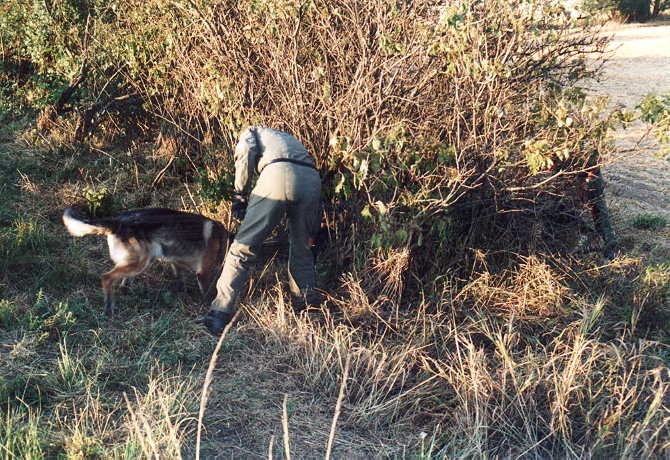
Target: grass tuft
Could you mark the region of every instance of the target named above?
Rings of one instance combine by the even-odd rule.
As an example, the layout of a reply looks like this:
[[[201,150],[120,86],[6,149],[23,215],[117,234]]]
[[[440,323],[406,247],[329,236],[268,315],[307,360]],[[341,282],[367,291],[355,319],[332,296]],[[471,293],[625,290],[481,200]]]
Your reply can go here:
[[[667,226],[669,222],[668,219],[662,216],[649,214],[638,214],[633,218],[632,223],[633,227],[640,229],[656,231],[662,229]]]
[[[130,396],[124,393],[128,414],[124,422],[129,434],[126,444],[126,450],[135,451],[138,447],[145,458],[181,458],[181,450],[187,438],[194,433],[196,427],[197,399],[194,391],[195,385],[195,380],[190,378],[179,378],[172,377],[159,368],[153,368],[146,390],[142,392],[135,390]]]
[[[31,459],[36,459],[43,458],[44,454],[43,445],[45,441],[41,428],[41,415],[27,407],[19,407],[3,412],[3,416],[0,424],[0,447],[4,458]]]

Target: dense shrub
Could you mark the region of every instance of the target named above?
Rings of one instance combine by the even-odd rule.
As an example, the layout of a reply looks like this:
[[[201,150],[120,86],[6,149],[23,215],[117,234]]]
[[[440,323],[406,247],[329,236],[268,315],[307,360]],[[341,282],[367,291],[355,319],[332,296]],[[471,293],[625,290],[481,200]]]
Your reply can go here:
[[[640,118],[651,125],[654,133],[659,142],[660,151],[657,153],[657,157],[670,159],[670,146],[667,145],[670,140],[670,94],[659,95],[657,96],[647,94],[636,108],[640,110]]]
[[[193,169],[205,166],[229,175],[232,164],[228,153],[238,131],[247,124],[268,124],[295,133],[314,154],[324,179],[328,226],[337,237],[341,268],[365,269],[365,261],[406,248],[413,254],[408,269],[421,267],[419,281],[444,272],[452,259],[463,262],[464,248],[501,248],[521,250],[542,241],[567,242],[559,228],[575,219],[574,180],[579,173],[596,166],[607,149],[606,134],[612,120],[601,115],[599,104],[588,100],[576,85],[589,75],[584,58],[603,49],[594,31],[574,32],[562,7],[552,2],[515,2],[504,0],[473,4],[456,2],[318,1],[301,4],[284,0],[204,1],[115,0],[110,2],[54,2],[48,5],[13,0],[3,7],[9,13],[0,29],[13,51],[5,51],[4,61],[29,60],[39,75],[49,73],[75,89],[80,118],[78,135],[85,136],[102,112],[120,113],[136,106],[124,106],[125,98],[142,98],[144,122],[161,131],[161,138],[177,139],[172,155],[188,153]],[[23,15],[45,19],[27,21],[25,37],[49,35],[39,42],[13,34],[11,24]],[[202,152],[220,151],[216,160]],[[57,91],[51,93],[51,100],[63,100]]]
[[[660,13],[670,7],[670,3],[666,0],[583,0],[581,4],[581,8],[588,13],[594,14],[603,13],[608,15],[615,14],[627,20],[634,21],[645,21],[651,18],[657,17]]]
[[[649,18],[650,13],[651,1],[649,0],[615,0],[615,5],[621,14],[633,20],[645,20]]]

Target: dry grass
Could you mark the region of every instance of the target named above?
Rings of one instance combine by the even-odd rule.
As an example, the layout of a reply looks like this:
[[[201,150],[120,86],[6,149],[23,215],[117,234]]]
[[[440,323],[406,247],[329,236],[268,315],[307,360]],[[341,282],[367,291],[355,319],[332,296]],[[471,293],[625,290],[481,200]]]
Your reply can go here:
[[[488,314],[498,315],[506,318],[513,317],[521,321],[526,321],[533,318],[540,318],[545,319],[552,316],[559,316],[565,313],[565,306],[570,300],[570,292],[564,283],[563,275],[550,267],[547,262],[536,256],[523,257],[517,268],[494,275],[487,271],[474,275],[472,280],[459,292],[455,300],[472,304],[473,308],[485,311]]]
[[[181,449],[189,435],[193,433],[197,402],[195,388],[195,381],[186,379],[173,377],[164,375],[164,370],[150,377],[146,391],[141,394],[137,392],[132,396],[124,396],[126,402],[128,413],[125,424],[129,433],[126,443],[132,448],[139,448],[145,458],[181,458]]]
[[[247,305],[246,314],[253,319],[253,328],[244,334],[264,368],[286,369],[287,382],[271,384],[276,402],[285,391],[334,403],[344,374],[345,360],[350,359],[346,395],[342,409],[344,431],[333,452],[352,453],[347,443],[348,429],[372,439],[382,439],[385,432],[397,433],[394,455],[420,450],[420,431],[431,434],[429,449],[434,456],[462,457],[483,456],[579,457],[612,454],[634,457],[667,453],[670,414],[662,402],[667,400],[670,377],[661,357],[664,347],[658,342],[635,339],[627,329],[613,340],[603,340],[600,333],[607,324],[606,301],[602,298],[589,303],[576,296],[560,276],[547,276],[553,271],[537,259],[522,261],[515,278],[508,275],[505,290],[499,282],[484,286],[479,279],[467,288],[485,296],[476,307],[477,315],[469,316],[473,309],[456,296],[447,309],[430,312],[424,305],[415,315],[403,317],[401,330],[388,330],[381,334],[334,320],[326,310],[300,318],[281,308],[281,289],[260,302]],[[311,413],[312,421],[305,425],[308,435],[291,428],[291,450],[310,456],[323,450],[315,445],[326,440],[327,415]],[[561,318],[549,331],[531,334],[540,321]],[[257,453],[275,433],[277,426],[265,426],[265,442],[257,443]],[[260,410],[255,417],[279,420],[279,409],[274,413]],[[531,285],[543,302],[531,303]],[[503,306],[524,308],[503,314]],[[552,304],[557,308],[539,308],[544,303]],[[298,397],[299,404],[310,406],[305,400]],[[219,387],[231,388],[219,379]],[[362,454],[363,445],[352,450]],[[502,280],[502,274],[488,278]]]

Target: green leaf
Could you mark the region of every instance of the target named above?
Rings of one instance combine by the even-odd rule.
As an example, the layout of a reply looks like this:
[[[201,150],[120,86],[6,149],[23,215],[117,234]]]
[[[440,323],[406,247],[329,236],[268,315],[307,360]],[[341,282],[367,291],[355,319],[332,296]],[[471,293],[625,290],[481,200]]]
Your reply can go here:
[[[363,209],[360,214],[365,218],[369,220],[373,220],[373,216],[370,209],[370,205],[368,203]]]

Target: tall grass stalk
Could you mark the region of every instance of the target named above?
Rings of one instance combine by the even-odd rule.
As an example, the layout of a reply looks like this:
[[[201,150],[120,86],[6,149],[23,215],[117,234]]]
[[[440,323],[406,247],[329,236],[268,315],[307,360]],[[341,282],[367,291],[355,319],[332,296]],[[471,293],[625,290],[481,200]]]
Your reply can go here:
[[[33,410],[30,407],[26,406],[15,409],[10,409],[5,412],[0,428],[0,447],[2,451],[2,457],[10,459],[26,459],[35,460],[43,458],[44,452],[42,446],[42,442],[40,426],[42,422],[40,413]]]
[[[326,460],[330,460],[336,431],[337,423],[340,415],[342,403],[345,395],[351,360],[351,354],[348,353],[346,359],[339,392],[331,425],[330,433],[327,442],[325,458]]]
[[[196,460],[199,460],[200,456],[201,441],[203,422],[207,402],[209,395],[209,391],[213,376],[213,372],[215,368],[222,345],[230,329],[237,319],[240,311],[239,309],[230,321],[225,327],[218,339],[216,346],[210,358],[208,367],[201,392],[200,397],[197,428],[196,443]]]
[[[288,411],[287,407],[288,399],[288,394],[285,394],[283,399],[282,408],[282,428],[284,448],[284,456],[287,460],[291,460],[290,439],[288,421]]]

